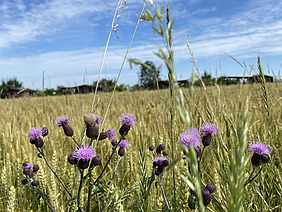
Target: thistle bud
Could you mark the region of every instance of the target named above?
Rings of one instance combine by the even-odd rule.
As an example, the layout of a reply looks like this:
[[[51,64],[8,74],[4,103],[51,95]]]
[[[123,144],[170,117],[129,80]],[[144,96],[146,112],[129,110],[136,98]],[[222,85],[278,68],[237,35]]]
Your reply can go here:
[[[41,137],[39,137],[39,138],[35,140],[35,146],[39,148],[41,148],[44,144],[44,143]]]
[[[149,148],[150,151],[153,151],[155,148],[154,144],[153,146],[152,144]]]
[[[73,136],[74,132],[72,128],[68,125],[70,124],[64,123],[62,125],[65,135],[69,137]]]
[[[88,168],[89,164],[89,160],[80,159],[78,162],[78,166],[80,169],[84,169]]]
[[[270,159],[270,158],[268,154],[264,154],[260,155],[260,161],[263,163],[268,163]]]
[[[123,137],[127,135],[131,127],[129,126],[131,125],[123,124],[119,130],[120,135]]]
[[[120,157],[124,156],[125,152],[125,148],[119,148],[118,152],[119,156],[122,156]]]
[[[203,189],[202,192],[203,198],[203,202],[206,207],[209,203],[210,203],[211,199],[210,193],[208,189]]]
[[[103,140],[107,138],[107,134],[105,132],[101,132],[99,135],[98,139],[99,141]]]
[[[68,162],[73,165],[76,164],[77,164],[78,161],[77,158],[75,158],[73,154],[72,154],[68,156]]]
[[[211,184],[207,184],[205,188],[209,190],[210,193],[214,193],[216,190],[216,189],[215,185]]]
[[[164,160],[162,163],[162,166],[165,167],[169,165],[169,164],[168,160]]]
[[[93,157],[91,162],[91,166],[97,166],[101,165],[101,158],[98,156],[94,156],[96,157]]]
[[[163,156],[167,156],[168,155],[168,151],[164,150],[165,151],[162,151]]]
[[[38,165],[34,165],[33,168],[33,172],[37,172],[39,170],[39,166]]]
[[[99,130],[99,126],[97,125],[87,125],[86,128],[86,136],[89,138],[93,138],[91,139],[96,138],[97,138]]]
[[[164,150],[165,150],[165,144],[161,144],[158,146],[161,151]]]
[[[259,155],[256,153],[254,153],[251,159],[252,165],[255,166],[260,166],[261,164],[261,162],[260,157],[261,159],[260,155]]]
[[[31,182],[31,185],[34,186],[38,186],[39,182],[35,180]]]
[[[111,142],[112,145],[115,146],[118,144],[117,140],[116,139],[112,139]]]
[[[207,133],[203,136],[202,141],[202,142],[204,146],[209,146],[211,144],[211,140],[212,136],[210,133]]]
[[[43,138],[44,137],[48,135],[48,128],[46,127],[44,127],[41,129],[42,133]]]
[[[28,182],[28,180],[26,179],[24,179],[20,182],[24,185],[26,185]]]

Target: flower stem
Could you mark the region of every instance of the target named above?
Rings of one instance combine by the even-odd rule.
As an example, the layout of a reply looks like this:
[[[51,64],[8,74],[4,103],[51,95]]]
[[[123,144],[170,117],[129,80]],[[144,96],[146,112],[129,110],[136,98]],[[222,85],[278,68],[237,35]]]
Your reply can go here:
[[[109,186],[106,198],[109,196],[111,188],[112,185],[114,180],[115,174],[117,170],[119,164],[122,158],[123,157],[119,157],[119,158],[116,164],[112,177],[111,182]]]
[[[30,186],[28,187],[31,189],[42,197],[45,202],[50,210],[53,212],[55,212],[55,210],[48,201],[47,202],[46,196],[44,196],[43,192],[38,188],[35,189]]]
[[[160,176],[159,181],[162,193],[166,206],[169,211],[170,211],[170,209],[165,193],[163,187],[162,180],[162,176]]]
[[[78,147],[79,145],[79,144],[76,140],[74,136],[71,136],[71,137],[76,144]]]
[[[72,198],[72,194],[71,193],[63,182],[54,170],[47,159],[44,153],[43,148],[43,146],[41,149],[37,147],[37,149],[39,152],[43,157],[47,165],[52,172],[64,188],[70,197]]]
[[[80,182],[78,191],[77,200],[77,204],[80,210],[81,211],[82,211],[80,207],[80,198],[81,192],[83,181],[83,170],[80,170],[80,174],[81,174],[80,178]]]
[[[254,167],[252,172],[249,177],[246,181],[244,185],[245,186],[251,182],[261,173],[263,166],[263,164],[262,164],[260,169],[257,174],[253,177],[252,176],[254,173],[256,169],[256,167]]]
[[[94,182],[94,186],[102,176],[110,162],[111,159],[116,151],[116,150],[118,146],[121,141],[121,138],[115,147],[114,147],[112,152],[107,162],[102,171],[95,181]]]
[[[204,149],[205,151],[206,147],[205,145],[204,147],[198,161],[198,170],[200,177],[201,175],[201,164],[200,164],[202,159],[203,153],[204,155]]]
[[[89,179],[88,190],[88,196],[87,205],[86,212],[89,212],[90,210],[90,206],[91,192],[91,171],[93,170],[89,169],[88,172]]]

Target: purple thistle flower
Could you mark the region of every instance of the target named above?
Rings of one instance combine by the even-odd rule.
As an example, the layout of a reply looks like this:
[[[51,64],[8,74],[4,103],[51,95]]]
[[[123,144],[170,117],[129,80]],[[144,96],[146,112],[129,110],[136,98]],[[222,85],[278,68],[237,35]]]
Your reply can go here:
[[[188,129],[180,135],[179,141],[180,143],[188,148],[190,148],[190,147],[192,144],[195,149],[195,150],[199,150],[200,142],[200,136],[199,131],[195,128],[190,128],[188,131]]]
[[[57,126],[60,127],[64,124],[69,124],[70,122],[68,117],[66,116],[60,116],[57,120]]]
[[[123,125],[124,124],[130,126],[134,126],[134,125],[136,122],[136,118],[131,114],[122,114],[122,117],[119,117],[119,118]]]
[[[114,139],[115,135],[116,137],[116,132],[114,128],[110,128],[106,130],[106,134],[109,139],[110,140]]]
[[[169,160],[165,157],[156,157],[154,161],[154,165],[155,164],[158,166],[162,166],[162,164],[169,162],[167,161]],[[165,162],[166,160],[167,162]]]
[[[92,146],[89,147],[82,145],[78,147],[77,147],[75,151],[74,152],[73,157],[78,159],[79,160],[89,160],[93,158],[95,153],[95,151],[92,147]]]
[[[259,155],[269,155],[270,153],[270,147],[267,145],[263,143],[255,142],[251,144],[249,150],[250,151],[251,151]]]
[[[36,140],[36,139],[40,138],[40,137],[42,134],[42,132],[40,128],[37,127],[35,128],[30,129],[28,133],[28,137],[32,140]]]
[[[219,130],[214,124],[206,123],[204,123],[200,129],[200,131],[206,134],[216,134]]]
[[[122,139],[119,144],[120,149],[121,148],[125,148],[128,147],[129,144],[127,140],[123,139]]]
[[[96,123],[98,125],[102,123],[102,119],[99,115],[95,115],[96,117],[95,125]]]
[[[30,163],[29,163],[24,166],[23,164],[22,169],[31,169],[33,165]]]

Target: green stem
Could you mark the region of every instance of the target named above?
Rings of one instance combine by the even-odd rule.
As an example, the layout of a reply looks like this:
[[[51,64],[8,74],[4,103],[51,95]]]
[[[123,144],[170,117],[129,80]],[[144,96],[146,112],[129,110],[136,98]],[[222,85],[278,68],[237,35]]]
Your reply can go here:
[[[80,198],[81,192],[83,181],[83,170],[80,170],[80,175],[81,173],[80,178],[80,182],[78,191],[77,200],[77,204],[81,212],[82,211],[83,211],[80,206]]]

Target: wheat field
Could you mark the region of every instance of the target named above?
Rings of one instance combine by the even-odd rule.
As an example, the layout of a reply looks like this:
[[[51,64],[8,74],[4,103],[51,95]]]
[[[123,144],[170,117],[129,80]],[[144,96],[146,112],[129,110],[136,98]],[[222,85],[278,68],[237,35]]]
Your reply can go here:
[[[75,138],[81,143],[88,142],[84,134],[83,114],[90,112],[93,94],[50,97],[24,98],[0,101],[0,168],[1,172],[0,181],[0,211],[47,211],[46,205],[42,199],[38,200],[35,195],[24,187],[21,182],[24,177],[21,167],[22,163],[26,161],[40,166],[37,176],[41,190],[46,194],[49,201],[56,211],[66,211],[68,204],[68,196],[37,152],[35,146],[30,144],[28,136],[28,130],[33,127],[48,127],[49,134],[43,143],[46,155],[54,169],[74,195],[78,186],[74,182],[77,177],[77,170],[67,162],[67,157],[76,147],[72,139],[65,136],[62,130],[56,126],[56,119],[62,115],[67,115],[70,119]],[[184,88],[185,105],[189,112],[192,127],[199,128],[204,122],[215,123],[219,129],[219,133],[213,140],[211,147],[206,150],[202,163],[203,181],[215,184],[217,190],[214,195],[222,207],[223,212],[228,209],[229,184],[228,177],[231,171],[229,161],[233,156],[232,150],[236,141],[236,132],[247,96],[249,100],[247,142],[262,141],[271,146],[271,160],[265,166],[257,180],[246,187],[244,191],[244,199],[242,207],[245,211],[278,211],[281,203],[281,136],[282,88],[281,84],[266,84],[268,91],[268,104],[269,116],[265,107],[264,97],[260,84],[207,87],[206,91],[201,88],[195,88],[193,98],[189,96],[189,90]],[[169,98],[169,90],[126,92],[115,94],[114,98],[107,117],[103,122],[104,128],[113,127],[118,131],[121,124],[118,118],[124,113],[132,113],[136,118],[136,125],[130,132],[127,138],[130,144],[119,165],[110,195],[114,201],[107,211],[144,211],[140,198],[142,190],[141,185],[145,176],[151,175],[152,163],[147,155],[151,154],[147,147],[164,143],[169,154],[167,158],[171,161],[171,144]],[[180,176],[185,168],[185,161],[179,160],[174,165],[176,184],[177,205],[173,203],[174,188],[172,182],[172,170],[167,170],[163,176],[163,184],[169,203],[178,211],[189,211],[188,203],[189,189]],[[181,121],[174,104],[173,111],[174,115],[172,137],[175,143],[174,157],[183,157],[183,153],[178,142],[178,138],[185,129],[185,125]],[[147,211],[167,211],[159,186],[153,186],[149,198]],[[97,177],[110,154],[112,150],[110,141],[105,140],[95,143],[96,153],[102,157],[102,166],[94,169],[92,177]],[[103,118],[110,97],[110,93],[99,93],[95,114],[99,115]],[[91,201],[91,211],[97,211],[101,210],[105,193],[99,193],[92,196]],[[101,179],[105,190],[112,176],[117,156],[114,157]],[[81,200],[81,205],[85,207],[87,199],[87,189],[82,189]],[[210,211],[220,211],[213,201],[205,210]],[[246,179],[251,170],[251,165],[250,160],[244,170]],[[246,150],[246,156],[251,154]]]

